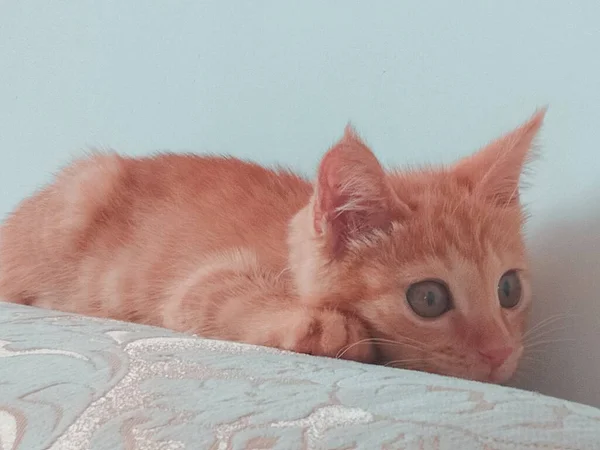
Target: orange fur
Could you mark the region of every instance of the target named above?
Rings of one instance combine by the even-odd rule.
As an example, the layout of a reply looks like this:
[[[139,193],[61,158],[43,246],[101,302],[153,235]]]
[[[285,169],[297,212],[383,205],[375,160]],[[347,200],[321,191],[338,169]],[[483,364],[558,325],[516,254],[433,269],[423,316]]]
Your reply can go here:
[[[167,154],[134,159],[112,153],[94,154],[77,161],[61,171],[53,183],[22,202],[1,227],[0,258],[0,295],[9,301],[90,315],[150,324],[205,336],[270,346],[313,354],[384,363],[480,380],[503,382],[513,374],[522,350],[521,339],[530,302],[527,259],[521,233],[524,218],[518,195],[520,174],[543,118],[543,110],[521,127],[451,167],[418,171],[385,172],[371,151],[350,128],[322,160],[314,186],[297,175],[230,158]],[[404,296],[410,284],[426,279],[443,279],[452,293],[453,308],[437,319],[423,319],[413,313]],[[498,280],[506,270],[519,269],[524,293],[520,306],[506,311],[499,306],[497,294]]]

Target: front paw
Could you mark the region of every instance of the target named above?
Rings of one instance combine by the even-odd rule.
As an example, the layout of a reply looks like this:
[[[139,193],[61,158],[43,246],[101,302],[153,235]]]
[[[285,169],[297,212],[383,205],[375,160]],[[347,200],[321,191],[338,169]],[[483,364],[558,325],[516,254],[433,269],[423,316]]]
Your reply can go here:
[[[357,318],[330,310],[310,310],[302,314],[295,315],[282,329],[281,341],[276,346],[288,350],[312,355],[346,359],[363,362],[373,362],[375,354],[374,347],[364,326]]]

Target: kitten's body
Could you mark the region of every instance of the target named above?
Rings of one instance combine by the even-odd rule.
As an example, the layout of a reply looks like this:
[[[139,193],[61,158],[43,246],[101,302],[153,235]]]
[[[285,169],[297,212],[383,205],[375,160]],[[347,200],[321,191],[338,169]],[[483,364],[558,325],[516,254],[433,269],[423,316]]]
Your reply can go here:
[[[55,184],[26,200],[4,225],[2,233],[1,266],[3,270],[2,296],[16,302],[90,315],[149,324],[202,335],[334,356],[351,338],[345,334],[346,319],[340,315],[339,337],[333,329],[325,340],[334,342],[321,346],[319,336],[308,339],[314,321],[324,317],[334,321],[339,315],[305,306],[298,298],[289,269],[287,241],[289,222],[308,202],[313,189],[309,182],[289,172],[271,170],[232,158],[169,154],[137,159],[111,154],[96,154],[76,162],[60,173]],[[346,355],[368,358],[369,346],[361,346]],[[354,340],[368,336],[358,331],[351,333]]]
[[[315,187],[305,179],[285,171],[273,171],[238,159],[167,154],[144,158],[128,158],[113,154],[96,154],[76,162],[61,172],[54,183],[23,202],[3,225],[0,246],[0,295],[11,301],[91,315],[145,323],[206,336],[363,361],[404,361],[404,366],[484,380],[504,381],[515,369],[529,299],[526,258],[521,238],[522,215],[517,196],[517,181],[530,143],[542,120],[541,113],[526,125],[453,168],[426,172],[385,174],[374,156],[351,131],[323,158]],[[411,313],[403,296],[410,283],[433,278],[445,280],[455,297],[452,310],[436,320],[424,320]],[[493,299],[498,276],[510,268],[521,271],[526,298],[516,311],[501,310]],[[511,350],[499,365],[493,361],[506,348]],[[397,342],[393,345],[383,343],[384,338]]]

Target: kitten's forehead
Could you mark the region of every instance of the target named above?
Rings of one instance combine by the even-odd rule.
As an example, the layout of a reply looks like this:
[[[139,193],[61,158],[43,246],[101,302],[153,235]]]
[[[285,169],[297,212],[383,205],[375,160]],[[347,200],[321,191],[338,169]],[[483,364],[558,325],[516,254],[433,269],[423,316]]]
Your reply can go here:
[[[440,260],[435,269],[449,286],[458,307],[468,314],[473,307],[479,309],[489,303],[489,299],[492,299],[492,307],[497,308],[496,293],[499,280],[503,274],[510,270],[525,268],[526,261],[509,253],[500,253],[490,245],[484,248],[485,257],[479,260],[467,257],[462,253],[452,249],[448,252],[446,260]]]
[[[504,208],[488,203],[471,193],[465,186],[461,186],[448,172],[431,172],[410,174],[398,174],[392,178],[392,185],[399,199],[408,204],[412,212],[408,218],[395,224],[394,236],[399,246],[403,247],[410,240],[411,253],[421,259],[429,257],[445,259],[449,262],[453,254],[459,255],[466,260],[473,261],[481,266],[489,257],[491,251],[500,254],[508,254],[517,259],[524,259],[524,250],[521,231],[523,220],[523,215],[520,207],[511,206]]]
[[[501,251],[489,245],[484,247],[483,258],[474,258],[452,246],[447,247],[443,255],[429,255],[420,260],[414,260],[400,267],[400,276],[407,285],[426,279],[439,279],[449,284],[454,280],[459,284],[478,284],[481,280],[492,279],[497,280],[501,275],[510,270],[527,271],[527,261],[524,256],[508,251]]]
[[[498,280],[507,270],[527,270],[526,254],[522,238],[521,228],[523,222],[521,208],[513,206],[504,208],[485,201],[473,194],[448,174],[431,172],[399,177],[393,188],[400,199],[409,205],[412,212],[406,220],[396,222],[393,228],[394,256],[399,263],[401,280],[408,285],[426,279],[439,279],[448,285],[460,309],[467,315],[475,307],[480,314],[486,307],[497,308],[496,293]]]

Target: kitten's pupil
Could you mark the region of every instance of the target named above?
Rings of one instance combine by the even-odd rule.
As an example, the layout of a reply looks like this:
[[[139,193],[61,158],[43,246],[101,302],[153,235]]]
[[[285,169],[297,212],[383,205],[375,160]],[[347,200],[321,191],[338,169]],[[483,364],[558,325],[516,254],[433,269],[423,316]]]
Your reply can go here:
[[[450,294],[447,287],[439,281],[433,280],[426,280],[415,283],[408,288],[406,294],[406,298],[410,306],[416,314],[424,318],[435,318],[442,315],[451,308],[451,303]]]
[[[513,308],[519,303],[522,293],[522,289],[520,279],[518,273],[512,269],[504,274],[499,281],[498,286],[498,297],[500,301],[500,305],[504,308]]]
[[[431,291],[428,291],[425,298],[426,301],[428,306],[433,306],[435,302],[435,293]]]
[[[502,290],[505,296],[508,297],[510,294],[510,288],[511,288],[509,280],[504,280],[503,287],[502,285]]]

